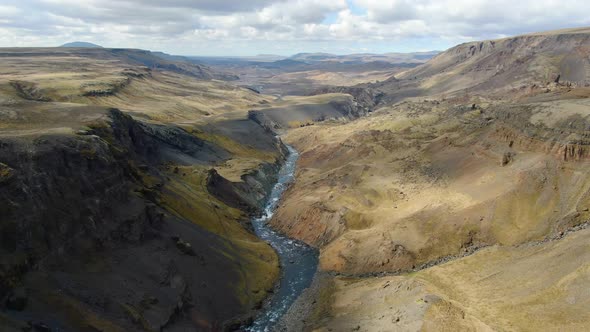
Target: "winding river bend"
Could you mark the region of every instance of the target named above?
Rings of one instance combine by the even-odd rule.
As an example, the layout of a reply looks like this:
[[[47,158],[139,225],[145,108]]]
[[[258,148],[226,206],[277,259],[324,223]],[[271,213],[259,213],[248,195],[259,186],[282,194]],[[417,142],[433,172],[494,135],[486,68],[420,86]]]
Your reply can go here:
[[[293,148],[287,145],[290,154],[280,171],[278,181],[273,188],[262,216],[252,221],[257,236],[271,245],[276,251],[279,256],[281,267],[281,274],[280,283],[269,301],[254,321],[247,331],[273,331],[273,327],[287,311],[300,294],[310,285],[318,265],[318,255],[316,250],[299,241],[286,237],[272,230],[268,224],[278,204],[283,193],[294,178],[294,173],[299,153]]]

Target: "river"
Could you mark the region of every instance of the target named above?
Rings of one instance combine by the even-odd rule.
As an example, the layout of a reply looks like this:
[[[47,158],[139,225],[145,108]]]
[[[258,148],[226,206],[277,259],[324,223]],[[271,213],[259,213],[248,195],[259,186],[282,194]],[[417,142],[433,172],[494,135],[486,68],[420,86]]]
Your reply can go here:
[[[261,217],[253,219],[252,223],[258,237],[267,242],[275,249],[279,257],[281,266],[281,275],[278,287],[252,324],[246,330],[259,332],[273,331],[273,327],[287,311],[303,290],[310,286],[318,265],[318,254],[316,250],[301,242],[287,237],[274,231],[268,224],[279,202],[282,195],[288,186],[294,179],[296,164],[299,154],[294,148],[288,146],[289,156],[280,171],[278,181],[273,188]]]

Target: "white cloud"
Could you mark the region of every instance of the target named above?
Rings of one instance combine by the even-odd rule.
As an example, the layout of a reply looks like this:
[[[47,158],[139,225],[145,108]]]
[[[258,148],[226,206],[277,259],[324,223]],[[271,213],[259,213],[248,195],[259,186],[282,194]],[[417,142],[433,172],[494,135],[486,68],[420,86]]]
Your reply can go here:
[[[10,6],[0,5],[0,17],[4,18],[5,17],[12,17],[17,15],[20,14],[20,10],[18,7],[14,6]]]
[[[362,49],[376,45],[382,50],[387,44],[409,48],[432,49],[439,45],[448,46],[460,41],[498,37],[515,34],[574,26],[590,25],[590,2],[579,0],[558,1],[552,0],[358,0],[178,0],[159,1],[155,0],[2,0],[0,7],[0,46],[51,46],[74,40],[87,40],[115,47],[139,47],[151,49],[165,47],[164,51],[183,54],[205,51],[226,51],[236,45],[245,45],[238,51],[249,52],[272,52],[272,49],[306,51],[303,47],[318,45],[317,49]]]
[[[582,0],[557,1],[553,0],[494,0],[395,0],[386,1],[374,0],[354,0],[355,4],[367,10],[367,19],[388,26],[399,24],[409,21],[422,21],[424,25],[429,27],[427,35],[454,36],[471,36],[475,38],[486,38],[491,36],[510,35],[526,32],[547,30],[577,25],[590,24],[590,17],[586,14],[590,8],[590,2]]]

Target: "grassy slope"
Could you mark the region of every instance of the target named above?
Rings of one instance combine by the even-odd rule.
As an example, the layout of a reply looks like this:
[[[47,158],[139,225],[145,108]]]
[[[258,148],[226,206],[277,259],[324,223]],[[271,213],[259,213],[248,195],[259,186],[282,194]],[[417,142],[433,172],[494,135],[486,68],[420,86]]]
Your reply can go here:
[[[208,193],[206,187],[207,169],[196,166],[186,167],[179,167],[179,173],[169,172],[171,179],[164,188],[162,197],[164,205],[169,211],[182,218],[190,221],[225,239],[227,248],[218,248],[225,252],[229,259],[236,260],[241,267],[241,282],[233,286],[243,302],[245,307],[251,307],[265,298],[266,292],[271,290],[278,277],[278,258],[269,245],[261,241],[236,221],[248,218],[240,211],[228,206]]]
[[[494,247],[485,249],[473,255],[415,273],[403,276],[359,279],[336,278],[336,288],[333,292],[331,306],[323,312],[326,317],[314,327],[319,331],[348,330],[360,327],[359,331],[378,331],[391,329],[412,331],[586,331],[590,317],[586,309],[590,304],[585,292],[589,279],[590,260],[588,243],[590,231],[585,230],[567,236],[561,240],[547,243],[517,247]]]
[[[452,330],[462,326],[466,330],[535,330],[534,326],[557,330],[561,323],[573,330],[583,330],[588,319],[579,318],[586,300],[567,298],[588,281],[588,257],[577,255],[587,248],[587,232],[568,236],[566,240],[521,247],[515,245],[544,239],[588,219],[590,179],[586,154],[578,161],[563,161],[563,145],[582,134],[572,123],[588,121],[587,99],[507,105],[481,102],[476,110],[450,102],[408,102],[376,112],[373,116],[346,124],[330,124],[293,130],[284,138],[302,152],[296,180],[272,222],[287,233],[321,248],[320,265],[321,269],[356,274],[410,270],[448,255],[455,255],[458,259],[442,266],[403,276],[350,282],[337,277],[337,290],[327,320],[315,320],[317,327],[345,330],[361,326],[361,331],[379,331],[394,323],[402,330]],[[460,258],[465,253],[485,245],[503,245],[480,251],[472,256]],[[502,159],[505,152],[514,153],[513,161],[502,167]],[[437,304],[425,303],[423,297],[432,293]],[[393,284],[383,289],[386,279]]]
[[[13,81],[19,81],[34,87],[35,93],[51,101],[113,107],[143,115],[164,122],[173,122],[194,121],[206,118],[207,115],[217,115],[231,113],[241,116],[250,108],[259,104],[265,97],[220,81],[200,81],[187,76],[171,72],[149,71],[145,67],[126,64],[118,61],[80,57],[30,56],[32,57],[4,57],[0,69],[0,93],[5,101],[13,100],[14,90],[9,83]],[[91,91],[113,91],[113,95],[93,96],[84,96]],[[125,85],[120,90],[114,91],[118,85]]]
[[[218,81],[200,81],[180,74],[163,71],[147,71],[142,67],[109,60],[81,57],[32,56],[28,57],[5,57],[0,66],[0,135],[5,137],[18,136],[37,136],[47,134],[71,135],[106,120],[105,107],[115,107],[131,113],[138,118],[163,125],[180,125],[196,136],[224,149],[233,156],[232,164],[220,165],[233,181],[258,167],[262,163],[274,163],[279,157],[278,151],[263,151],[221,135],[214,135],[201,132],[196,126],[219,121],[225,118],[245,118],[248,110],[263,101],[267,97]],[[175,165],[167,165],[169,179],[161,190],[160,198],[164,207],[171,213],[181,218],[192,222],[225,239],[226,247],[217,249],[239,266],[240,282],[232,285],[243,306],[243,313],[256,306],[273,286],[278,277],[278,259],[271,247],[258,239],[241,224],[247,217],[243,212],[229,207],[208,193],[204,184],[208,168],[217,165],[179,166],[179,172],[174,172]],[[19,94],[13,85],[14,81],[22,82],[28,95]],[[89,90],[109,91],[109,95],[91,96],[85,95]],[[57,307],[73,308],[64,304],[71,300],[64,299],[56,302]],[[24,100],[23,96],[43,99],[44,101]],[[79,313],[80,320],[91,317],[84,313]],[[129,79],[129,71],[136,75]]]

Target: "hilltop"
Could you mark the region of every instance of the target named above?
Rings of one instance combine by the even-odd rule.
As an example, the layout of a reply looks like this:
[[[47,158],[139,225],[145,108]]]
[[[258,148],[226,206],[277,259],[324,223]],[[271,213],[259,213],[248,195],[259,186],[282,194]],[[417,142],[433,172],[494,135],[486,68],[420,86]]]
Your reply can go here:
[[[400,73],[374,87],[388,93],[390,102],[409,97],[441,95],[474,94],[482,93],[499,98],[507,95],[512,98],[542,93],[556,88],[552,83],[561,83],[582,87],[588,84],[590,73],[587,62],[588,54],[587,46],[590,39],[590,32],[586,29],[567,29],[518,36],[494,40],[464,43],[439,54],[423,65]]]
[[[102,46],[93,43],[87,42],[76,41],[74,42],[66,43],[58,47],[69,48],[102,48]]]

